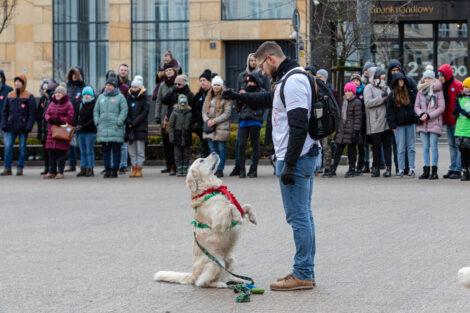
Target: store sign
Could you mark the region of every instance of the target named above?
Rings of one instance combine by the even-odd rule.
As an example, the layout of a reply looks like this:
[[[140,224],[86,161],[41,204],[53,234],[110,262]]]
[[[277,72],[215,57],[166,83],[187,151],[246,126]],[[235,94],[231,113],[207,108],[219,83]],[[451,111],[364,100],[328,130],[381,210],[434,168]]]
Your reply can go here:
[[[420,16],[428,14],[432,14],[437,9],[433,6],[420,6],[416,5],[404,6],[395,6],[389,5],[391,6],[382,7],[374,5],[371,5],[371,13],[377,15],[385,15],[408,16]]]

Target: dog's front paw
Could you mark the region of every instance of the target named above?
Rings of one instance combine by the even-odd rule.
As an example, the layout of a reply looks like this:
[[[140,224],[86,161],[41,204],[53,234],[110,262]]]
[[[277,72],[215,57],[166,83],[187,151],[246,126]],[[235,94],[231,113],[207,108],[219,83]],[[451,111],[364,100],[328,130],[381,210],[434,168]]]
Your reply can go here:
[[[250,204],[246,204],[242,206],[242,208],[247,216],[250,222],[256,225],[257,223],[256,215],[255,214],[252,209],[252,206]]]

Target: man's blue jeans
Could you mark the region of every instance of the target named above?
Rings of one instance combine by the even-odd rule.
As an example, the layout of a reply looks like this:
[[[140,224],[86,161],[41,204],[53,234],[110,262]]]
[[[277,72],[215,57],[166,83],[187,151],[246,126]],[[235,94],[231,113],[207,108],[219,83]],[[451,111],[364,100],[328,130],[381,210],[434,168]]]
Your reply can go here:
[[[416,131],[416,125],[414,124],[404,126],[397,126],[395,133],[396,144],[397,146],[397,151],[398,167],[399,171],[404,171],[405,167],[406,160],[406,154],[408,154],[409,161],[409,165],[410,169],[415,169],[415,153]]]
[[[281,180],[281,175],[284,164],[284,160],[278,160],[276,164],[276,171],[280,184],[281,194],[287,222],[292,227],[296,249],[296,253],[294,259],[293,276],[302,280],[311,280],[315,277],[314,272],[314,260],[316,247],[315,242],[315,234],[314,221],[311,206],[311,201],[315,172],[321,165],[321,149],[314,147],[307,153],[299,158],[296,165],[295,175],[295,184],[291,185],[284,185]]]
[[[4,155],[5,163],[4,167],[11,169],[13,161],[13,149],[14,143],[17,137],[19,138],[19,159],[17,163],[17,168],[24,168],[24,163],[26,156],[26,145],[27,133],[15,133],[5,132],[4,135],[5,144],[4,147]]]
[[[455,146],[455,138],[454,136],[456,125],[452,125],[454,126],[446,126],[447,128],[447,134],[449,149],[450,155],[450,159],[451,163],[449,169],[451,171],[456,171],[460,172],[461,170],[461,158],[459,149]]]
[[[77,161],[77,151],[76,146],[70,145],[70,147],[68,151],[69,165],[71,167],[76,167]]]
[[[439,136],[437,134],[429,132],[420,132],[420,137],[422,142],[423,148],[424,165],[428,167],[432,165],[437,167],[438,165],[439,154],[438,153],[438,140]],[[432,164],[430,158],[431,160],[430,151],[432,154]]]
[[[207,140],[211,154],[213,152],[217,153],[220,159],[220,161],[217,169],[223,171],[225,166],[226,156],[226,142],[219,141],[215,141],[209,139]]]
[[[79,145],[80,149],[81,161],[81,168],[94,168],[94,160],[95,156],[94,151],[94,147],[96,135],[96,133],[80,133],[78,136]]]
[[[119,168],[127,168],[128,164],[128,147],[127,143],[124,142],[121,147],[121,156]]]

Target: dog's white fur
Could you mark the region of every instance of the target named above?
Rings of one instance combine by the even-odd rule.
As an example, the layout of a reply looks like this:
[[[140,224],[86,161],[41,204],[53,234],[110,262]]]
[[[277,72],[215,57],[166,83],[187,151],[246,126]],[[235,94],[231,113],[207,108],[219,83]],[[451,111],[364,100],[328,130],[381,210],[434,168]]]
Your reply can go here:
[[[464,287],[469,288],[470,288],[470,267],[463,267],[465,268],[461,268],[458,272],[458,279],[459,281]]]
[[[249,222],[256,224],[256,217],[250,204],[246,204],[242,206],[245,213],[243,217],[235,206],[223,195],[217,195],[205,201],[203,197],[192,200],[190,206],[197,209],[194,216],[196,221],[209,225],[210,229],[195,228],[198,242],[221,262],[228,270],[232,271],[234,263],[233,250],[245,223]],[[193,284],[199,287],[227,288],[225,284],[227,273],[207,257],[194,242],[193,247],[193,260],[192,273],[186,273],[167,271],[159,271],[154,276],[153,280],[184,284]],[[204,159],[200,158],[194,161],[189,170],[186,180],[187,185],[191,192],[191,198],[198,195],[211,188],[216,188],[222,185],[222,181],[216,177],[214,173],[219,163],[219,157],[215,152]],[[231,227],[233,221],[238,222],[237,226]]]

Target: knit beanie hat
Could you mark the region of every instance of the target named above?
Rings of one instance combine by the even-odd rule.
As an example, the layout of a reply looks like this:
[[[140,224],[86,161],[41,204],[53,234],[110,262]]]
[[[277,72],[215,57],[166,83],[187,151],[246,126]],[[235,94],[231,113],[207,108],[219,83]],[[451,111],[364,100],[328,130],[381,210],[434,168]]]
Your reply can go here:
[[[360,81],[361,81],[361,75],[359,73],[356,73],[352,74],[350,81],[354,81],[352,80],[356,79]]]
[[[364,74],[365,71],[372,67],[375,67],[376,65],[375,63],[368,61],[366,62],[364,63],[366,64],[364,64],[362,73]]]
[[[55,90],[55,93],[59,93],[63,95],[67,95],[67,89],[66,84],[62,82]]]
[[[186,75],[182,74],[180,75],[178,75],[175,79],[175,84],[181,84],[186,85],[187,81],[188,80]]]
[[[344,88],[344,92],[349,91],[350,91],[354,94],[356,94],[356,86],[354,82],[350,82],[346,84]]]
[[[83,96],[86,95],[91,95],[89,96],[94,97],[94,92],[92,87],[91,86],[87,86],[82,90],[82,94]]]
[[[212,77],[212,73],[210,69],[206,69],[199,77],[199,79],[201,78],[205,78],[206,80],[211,81]]]
[[[173,65],[170,63],[172,62],[168,63],[165,63],[163,67],[163,70],[170,69],[168,68],[173,68]]]
[[[223,79],[219,76],[218,75],[216,76],[212,79],[212,85],[216,85],[223,86],[224,84],[224,83]]]
[[[308,66],[304,68],[306,69],[304,70],[312,72],[313,75],[317,75],[317,72],[315,67],[313,66]]]
[[[434,71],[434,69],[433,65],[429,64],[428,65],[427,64],[425,68],[426,72],[427,70]]]
[[[426,70],[423,74],[423,79],[426,78],[428,78],[435,79],[435,75],[434,71],[430,70]]]
[[[131,86],[134,86],[140,88],[138,89],[142,89],[143,85],[143,77],[140,75],[136,75],[133,80],[131,84]]]
[[[317,71],[317,75],[321,75],[327,79],[328,79],[328,73],[325,69],[321,69]]]
[[[116,88],[118,84],[118,80],[116,76],[114,75],[109,75],[108,79],[106,80],[106,84],[110,84]]]
[[[470,88],[470,77],[468,77],[463,81],[462,85],[463,83],[463,87],[465,87]]]

